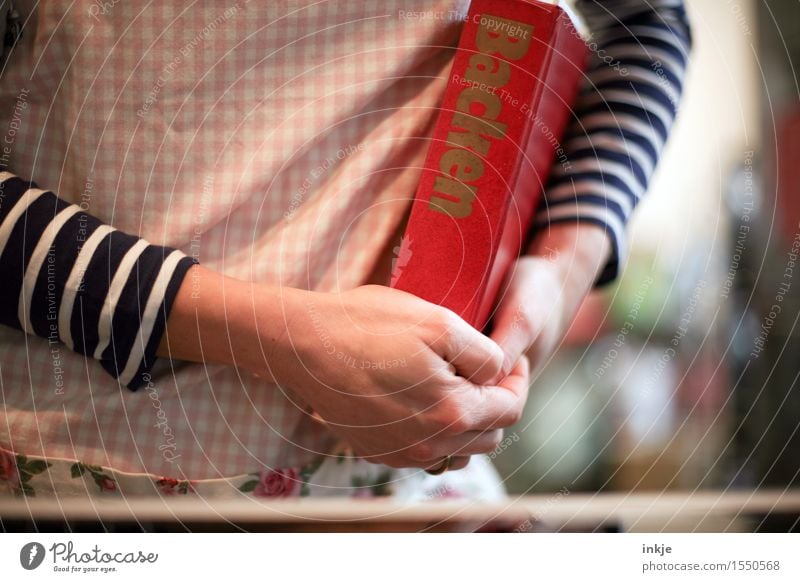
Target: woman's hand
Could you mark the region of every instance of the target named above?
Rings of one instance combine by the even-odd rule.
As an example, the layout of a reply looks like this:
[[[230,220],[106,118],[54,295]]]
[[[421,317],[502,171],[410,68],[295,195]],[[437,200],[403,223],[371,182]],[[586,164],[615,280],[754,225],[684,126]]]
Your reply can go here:
[[[348,442],[359,456],[390,466],[434,468],[448,455],[456,456],[452,468],[465,467],[469,455],[489,452],[502,440],[502,428],[517,422],[525,402],[528,387],[527,360],[522,359],[509,375],[500,374],[504,356],[499,346],[450,311],[400,291],[380,286],[365,286],[339,294],[301,292],[288,303],[286,336],[266,359],[273,380],[297,393],[328,425],[330,429]]]
[[[528,366],[523,357],[508,375],[501,373],[504,356],[499,346],[450,311],[400,291],[380,286],[365,286],[337,295],[253,284],[226,278],[205,268],[193,266],[176,298],[159,354],[187,360],[215,362],[238,366],[289,389],[319,416],[361,456],[370,461],[396,467],[436,468],[447,455],[454,455],[453,470],[467,465],[469,455],[491,451],[502,440],[502,429],[515,423],[521,415],[528,389]]]
[[[504,370],[509,370],[522,354],[527,353],[533,371],[537,370],[552,354],[572,322],[582,302],[596,280],[610,253],[610,240],[603,230],[591,224],[564,223],[551,226],[534,240],[528,254],[519,258],[502,294],[495,317],[491,337],[505,352]]]

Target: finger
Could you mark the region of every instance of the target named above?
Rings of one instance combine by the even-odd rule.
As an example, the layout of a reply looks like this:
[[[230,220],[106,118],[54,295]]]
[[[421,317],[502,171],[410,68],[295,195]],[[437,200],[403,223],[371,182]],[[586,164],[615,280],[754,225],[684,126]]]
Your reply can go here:
[[[486,384],[495,382],[502,374],[502,367],[504,359],[504,354],[501,348],[492,340],[471,326],[454,313],[450,312],[453,316],[448,319],[447,333],[441,334],[431,345],[432,349],[445,360],[453,365],[457,374],[476,384]]]
[[[435,443],[431,443],[423,448],[418,446],[412,447],[399,454],[413,459],[417,466],[427,467],[435,462],[448,456],[466,456],[489,453],[495,449],[502,440],[503,434],[502,429],[493,429],[486,431],[471,431],[455,436],[437,439]]]
[[[401,454],[394,454],[390,455],[375,455],[360,457],[369,463],[383,465],[393,468],[413,468],[422,469],[436,472],[436,470],[441,468],[448,456],[446,454],[434,459],[423,461]],[[452,456],[449,466],[448,471],[463,469],[469,464],[470,456]]]
[[[497,386],[479,386],[470,394],[474,394],[474,402],[470,407],[474,427],[480,430],[489,430],[509,427],[520,420],[527,398],[530,381],[529,374],[529,362],[526,356],[521,356],[509,374],[500,381]]]
[[[413,466],[427,469],[449,456],[467,456],[487,453],[495,449],[502,439],[502,430],[497,429],[486,431],[472,431],[449,437],[440,437],[419,442],[404,449],[390,454],[378,455],[373,461],[388,464],[399,461],[405,464],[401,466]]]
[[[448,438],[434,447],[434,454],[437,459],[448,455],[461,456],[465,456],[477,454],[484,454],[493,451],[502,440],[503,434],[502,429],[495,429],[487,431],[472,431]]]

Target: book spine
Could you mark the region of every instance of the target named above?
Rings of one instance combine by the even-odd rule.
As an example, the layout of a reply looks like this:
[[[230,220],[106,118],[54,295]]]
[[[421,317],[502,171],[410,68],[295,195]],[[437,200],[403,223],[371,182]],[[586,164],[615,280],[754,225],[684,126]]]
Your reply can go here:
[[[449,308],[478,328],[484,325],[486,288],[506,223],[516,180],[523,161],[532,123],[531,111],[539,98],[542,71],[549,58],[550,42],[556,19],[562,12],[553,5],[519,0],[503,1],[473,0],[467,17],[411,212],[403,243],[406,260],[401,272],[396,272],[393,286]]]

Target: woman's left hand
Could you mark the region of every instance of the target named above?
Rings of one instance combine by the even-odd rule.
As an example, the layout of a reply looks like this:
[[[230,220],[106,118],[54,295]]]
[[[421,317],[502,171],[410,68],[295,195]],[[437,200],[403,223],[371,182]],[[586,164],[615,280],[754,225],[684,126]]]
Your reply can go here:
[[[572,322],[583,300],[592,287],[609,256],[610,240],[603,230],[592,224],[565,223],[552,226],[533,240],[529,253],[519,258],[505,286],[494,317],[491,337],[505,352],[504,371],[509,372],[522,355],[527,353],[532,374],[545,363],[555,350]]]

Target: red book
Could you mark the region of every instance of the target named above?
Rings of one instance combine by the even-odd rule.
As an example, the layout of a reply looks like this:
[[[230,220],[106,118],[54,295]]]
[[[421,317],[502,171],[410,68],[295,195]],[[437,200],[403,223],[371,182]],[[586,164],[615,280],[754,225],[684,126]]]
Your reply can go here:
[[[464,26],[407,225],[392,273],[392,286],[453,310],[478,329],[484,328],[493,311],[499,290],[527,235],[552,163],[568,163],[559,145],[585,68],[587,49],[567,14],[556,5],[530,0],[473,0]]]

